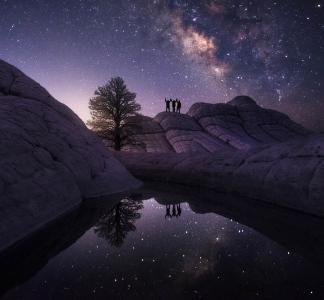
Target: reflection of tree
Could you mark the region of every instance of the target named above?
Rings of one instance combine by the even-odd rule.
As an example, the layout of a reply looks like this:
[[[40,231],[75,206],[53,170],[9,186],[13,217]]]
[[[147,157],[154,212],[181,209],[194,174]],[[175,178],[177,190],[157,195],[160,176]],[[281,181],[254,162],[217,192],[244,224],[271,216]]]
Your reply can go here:
[[[135,221],[140,218],[141,214],[137,211],[143,208],[142,201],[136,201],[129,198],[125,198],[120,201],[117,205],[113,207],[111,211],[100,218],[96,225],[94,230],[96,234],[100,237],[105,239],[113,246],[117,247],[121,246],[128,232],[136,230]]]

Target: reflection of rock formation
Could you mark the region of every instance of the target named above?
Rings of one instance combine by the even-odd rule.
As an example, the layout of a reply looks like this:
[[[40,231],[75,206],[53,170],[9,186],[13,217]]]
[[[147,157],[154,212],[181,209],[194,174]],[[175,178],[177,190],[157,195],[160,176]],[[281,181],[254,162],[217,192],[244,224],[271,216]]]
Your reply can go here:
[[[189,203],[191,209],[195,212],[201,214],[214,212],[215,213],[238,222],[256,230],[285,247],[288,251],[298,253],[311,261],[324,267],[324,220],[313,216],[303,214],[296,211],[289,210],[273,205],[235,196],[198,189],[194,189],[184,186],[179,186],[164,184],[153,184],[148,184],[141,190],[143,199],[153,198],[162,205],[171,205],[172,203],[185,202]]]
[[[324,204],[322,200],[324,196],[324,135],[314,134],[294,122],[286,115],[276,111],[262,108],[252,99],[246,96],[239,96],[225,104],[195,103],[189,110],[187,114],[177,114],[164,112],[159,114],[153,119],[141,116],[134,117],[141,123],[141,130],[135,133],[135,138],[147,145],[143,148],[129,147],[130,151],[143,153],[132,153],[126,152],[116,154],[134,175],[147,180],[164,181],[211,188],[223,192],[235,192],[245,196],[270,202],[283,206],[322,216],[324,215]]]
[[[8,289],[23,282],[34,275],[53,257],[71,245],[87,231],[92,226],[97,222],[99,217],[103,214],[110,211],[114,203],[116,203],[116,199],[109,197],[104,200],[102,204],[95,207],[91,202],[91,206],[82,206],[61,218],[56,220],[27,238],[21,241],[17,244],[0,253],[0,276],[1,280],[0,289],[0,296]]]
[[[305,138],[295,139],[288,142],[259,147],[246,151],[221,151],[217,153],[198,153],[194,154],[189,152],[179,154],[159,153],[119,153],[118,157],[134,175],[141,179],[183,184],[200,187],[211,188],[218,191],[235,193],[255,199],[272,203],[282,206],[321,216],[324,216],[324,135],[312,135]]]
[[[69,108],[53,98],[45,89],[14,67],[0,60],[0,207],[0,251],[36,230],[45,224],[80,204],[83,198],[90,198],[122,191],[128,188],[138,186],[137,180],[133,178],[121,164],[112,157],[99,140]]]
[[[125,198],[115,205],[110,212],[101,217],[95,226],[94,232],[100,237],[105,239],[113,246],[117,247],[121,246],[128,232],[137,230],[134,224],[136,220],[140,218],[141,214],[137,211],[143,208],[142,202],[133,200],[129,198]]]
[[[124,149],[136,152],[176,152],[178,153],[189,152],[212,153],[222,151],[228,151],[235,149],[247,150],[260,145],[276,143],[308,135],[310,132],[301,126],[289,119],[287,115],[273,110],[261,108],[255,101],[246,96],[240,96],[225,104],[197,103],[191,106],[187,114],[177,114],[164,112],[160,113],[153,118],[142,116],[133,117],[132,122],[136,122],[141,125],[140,129],[135,132],[135,138],[141,145],[130,145]]]
[[[227,195],[191,189],[184,186],[154,185],[141,189],[136,195],[136,199],[146,199],[155,198],[161,205],[170,205],[172,211],[172,204],[183,202],[188,202],[193,211],[200,214],[213,212],[238,222],[256,230],[287,248],[291,252],[298,253],[313,262],[324,267],[324,220],[305,215],[265,204],[257,203],[253,201]],[[15,248],[0,257],[0,270],[1,284],[0,295],[10,288],[21,283],[31,277],[47,263],[49,259],[71,245],[88,229],[98,223],[98,219],[104,220],[103,213],[106,217],[109,215],[113,216],[117,213],[112,211],[111,205],[105,207],[106,203],[111,203],[110,199],[106,199],[95,206],[93,202],[88,206],[76,211],[55,223],[32,238],[27,239]],[[124,211],[133,219],[138,213],[135,207],[143,205],[139,203],[128,203],[128,209]],[[107,223],[117,225],[114,220]],[[133,224],[127,227],[131,228]]]

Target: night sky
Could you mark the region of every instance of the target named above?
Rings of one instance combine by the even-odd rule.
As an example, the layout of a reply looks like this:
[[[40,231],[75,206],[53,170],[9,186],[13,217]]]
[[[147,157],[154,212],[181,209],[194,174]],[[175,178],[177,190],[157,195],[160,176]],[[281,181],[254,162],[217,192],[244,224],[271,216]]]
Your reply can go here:
[[[194,102],[225,102],[239,94],[248,94],[264,107],[276,109],[288,113],[292,119],[314,129],[324,130],[324,2],[311,0],[261,1],[238,1],[234,0],[212,1],[117,0],[71,0],[67,1],[37,0],[0,0],[0,58],[12,63],[47,88],[52,95],[69,106],[85,121],[89,118],[88,101],[98,85],[102,85],[113,76],[123,76],[130,90],[136,92],[143,113],[152,116],[164,109],[164,97],[181,98],[185,112]]]

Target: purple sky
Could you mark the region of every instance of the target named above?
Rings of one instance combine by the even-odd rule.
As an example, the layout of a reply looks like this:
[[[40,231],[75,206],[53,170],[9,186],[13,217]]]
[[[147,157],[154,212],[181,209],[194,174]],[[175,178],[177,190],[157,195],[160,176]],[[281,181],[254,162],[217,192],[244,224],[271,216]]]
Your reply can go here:
[[[311,128],[324,130],[324,67],[324,7],[321,1],[298,1],[294,0],[280,1],[234,1],[186,1],[140,0],[136,1],[78,0],[61,1],[31,0],[0,0],[1,17],[0,22],[0,58],[12,63],[46,87],[52,95],[69,106],[85,121],[89,118],[88,101],[97,86],[105,83],[113,76],[123,76],[130,90],[137,93],[137,100],[142,105],[143,113],[152,116],[163,110],[164,97],[177,97],[182,99],[184,112],[195,102],[225,102],[239,94],[249,94],[261,105],[288,113],[291,118]]]

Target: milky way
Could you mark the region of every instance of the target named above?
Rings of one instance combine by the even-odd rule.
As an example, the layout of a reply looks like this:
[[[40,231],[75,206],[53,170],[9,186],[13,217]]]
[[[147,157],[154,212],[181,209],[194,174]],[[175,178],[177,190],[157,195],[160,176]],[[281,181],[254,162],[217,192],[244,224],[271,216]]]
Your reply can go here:
[[[143,108],[142,113],[153,116],[163,109],[164,97],[177,97],[183,100],[185,111],[195,102],[225,102],[239,94],[248,94],[264,107],[276,109],[288,113],[291,118],[313,129],[324,130],[324,4],[319,1],[251,1],[183,1],[71,0],[67,1],[23,0],[0,0],[0,58],[14,64],[43,85],[57,98],[69,106],[85,121],[89,118],[88,101],[97,87],[116,75],[122,76],[131,90],[137,93],[137,98]]]

